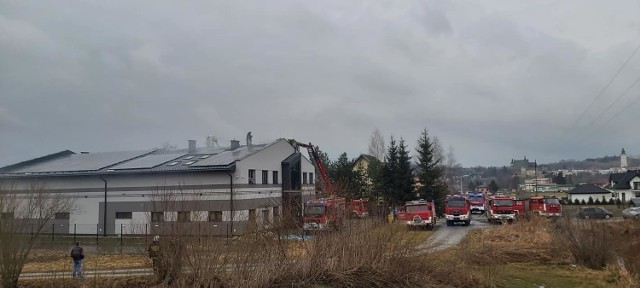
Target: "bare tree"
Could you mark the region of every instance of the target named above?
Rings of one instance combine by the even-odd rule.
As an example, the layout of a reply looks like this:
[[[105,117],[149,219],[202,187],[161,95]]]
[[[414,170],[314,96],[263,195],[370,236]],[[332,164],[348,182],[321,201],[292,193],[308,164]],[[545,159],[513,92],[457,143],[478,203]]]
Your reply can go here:
[[[446,158],[446,164],[449,169],[453,169],[455,167],[457,160],[455,156],[454,150],[453,146],[450,145],[448,149],[447,155]]]
[[[7,288],[18,287],[18,280],[28,255],[40,235],[54,220],[58,213],[72,213],[74,199],[61,193],[48,193],[45,184],[33,182],[25,189],[19,190],[17,185],[11,184],[0,186],[0,281],[0,287]]]
[[[441,165],[444,165],[445,161],[445,157],[444,150],[440,141],[438,137],[436,136],[432,136],[432,140],[434,148],[434,160]]]
[[[384,160],[385,152],[385,142],[383,137],[378,129],[375,129],[372,134],[370,140],[368,151],[369,154],[375,157],[379,160],[382,161]]]

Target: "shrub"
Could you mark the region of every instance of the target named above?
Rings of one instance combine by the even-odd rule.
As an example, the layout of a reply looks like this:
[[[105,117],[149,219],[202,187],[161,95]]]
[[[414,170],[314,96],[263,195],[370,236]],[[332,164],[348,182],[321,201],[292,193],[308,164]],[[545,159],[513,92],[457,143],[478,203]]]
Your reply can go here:
[[[601,203],[599,199],[596,199],[594,202],[595,205],[600,205]]]
[[[581,204],[582,205],[586,205],[587,204],[584,199],[582,199]]]
[[[587,202],[588,205],[593,205],[594,203],[594,201],[592,197],[590,196]]]
[[[575,205],[580,205],[580,201],[577,199],[575,199],[573,203]]]
[[[610,263],[614,256],[611,249],[609,240],[611,239],[610,232],[605,223],[593,221],[574,221],[569,217],[565,217],[562,221],[558,223],[559,227],[553,235],[564,248],[571,253],[576,262],[589,268],[598,269],[605,268],[608,263]]]
[[[615,202],[613,198],[610,198],[608,202],[609,205],[615,205]]]

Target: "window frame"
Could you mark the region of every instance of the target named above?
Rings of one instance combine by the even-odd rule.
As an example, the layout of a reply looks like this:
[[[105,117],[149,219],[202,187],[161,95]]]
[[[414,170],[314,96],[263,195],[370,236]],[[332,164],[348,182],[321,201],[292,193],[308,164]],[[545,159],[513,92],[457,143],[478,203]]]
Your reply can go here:
[[[209,211],[208,218],[208,222],[223,222],[223,211]],[[213,214],[213,218],[212,216]]]
[[[165,222],[165,216],[163,211],[158,211],[156,212],[151,212],[151,223],[161,223]],[[154,215],[157,216],[162,216],[160,217],[154,217]]]
[[[133,218],[132,212],[115,212],[115,219],[118,220],[132,220]],[[123,217],[122,216],[123,214],[127,216]]]
[[[302,180],[303,184],[302,182],[303,185],[308,184],[307,172],[302,172],[302,178],[303,182]]]
[[[308,173],[309,177],[309,184],[314,184],[314,173],[312,172],[310,172]]]
[[[256,170],[254,169],[248,169],[248,183],[251,184],[256,184],[256,178],[255,180],[256,174]]]
[[[70,213],[68,212],[57,212],[59,213],[55,213],[54,218],[56,220],[69,220],[70,218]]]
[[[272,171],[272,180],[273,184],[279,184],[279,178],[278,180],[279,176],[278,178],[279,174],[278,171]]]
[[[268,178],[269,174],[269,171],[267,170],[262,170],[262,184],[269,184],[269,176]]]
[[[191,211],[177,211],[177,222],[191,222]],[[185,216],[185,215],[187,215],[186,219]]]

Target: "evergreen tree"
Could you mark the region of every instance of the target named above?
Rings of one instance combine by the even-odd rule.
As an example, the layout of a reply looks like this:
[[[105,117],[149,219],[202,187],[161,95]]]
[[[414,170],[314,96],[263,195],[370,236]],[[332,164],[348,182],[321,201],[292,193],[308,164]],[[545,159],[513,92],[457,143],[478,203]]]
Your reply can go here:
[[[582,205],[586,205],[587,204],[584,199],[582,199],[581,204]]]
[[[380,197],[384,199],[385,183],[384,173],[385,168],[384,163],[376,160],[372,161],[368,164],[367,171],[368,178],[371,182],[371,187],[370,200],[374,201],[371,203],[379,204]]]
[[[594,203],[594,201],[592,197],[590,196],[587,202],[588,205],[593,205]]]
[[[416,199],[415,194],[413,182],[413,171],[411,165],[411,158],[407,149],[404,139],[401,138],[399,144],[397,148],[398,154],[398,164],[395,177],[395,180],[398,184],[399,189],[394,192],[399,193],[393,198],[397,201],[402,203]]]
[[[494,180],[496,179],[492,179],[489,185],[489,188],[492,193],[496,193],[499,189],[499,187],[496,181]]]
[[[574,205],[580,205],[580,201],[577,199],[574,200]]]
[[[418,175],[419,180],[422,185],[419,190],[420,197],[428,200],[432,200],[435,202],[437,214],[442,215],[444,208],[444,202],[447,192],[446,187],[442,179],[443,172],[440,160],[435,153],[435,146],[426,129],[424,129],[419,137],[417,145],[417,164],[420,171]]]
[[[476,187],[477,187],[474,183],[473,181],[470,181],[467,187],[468,187],[469,191],[475,191]]]
[[[386,157],[386,163],[383,170],[384,188],[384,198],[392,204],[400,204],[395,202],[396,200],[393,196],[399,194],[395,191],[397,191],[399,186],[396,180],[396,176],[398,168],[398,149],[396,143],[392,135],[391,137]]]
[[[596,198],[596,200],[594,202],[595,205],[600,205],[601,203],[599,198]]]

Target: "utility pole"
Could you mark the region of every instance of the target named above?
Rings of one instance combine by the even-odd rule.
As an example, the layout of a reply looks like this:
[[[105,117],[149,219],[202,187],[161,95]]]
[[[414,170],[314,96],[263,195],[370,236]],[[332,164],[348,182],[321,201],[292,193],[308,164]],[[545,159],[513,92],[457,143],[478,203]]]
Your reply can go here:
[[[534,167],[535,181],[534,179],[535,183],[535,194],[537,198],[538,195],[538,190],[537,185],[538,187],[537,176],[537,160],[534,160]]]

